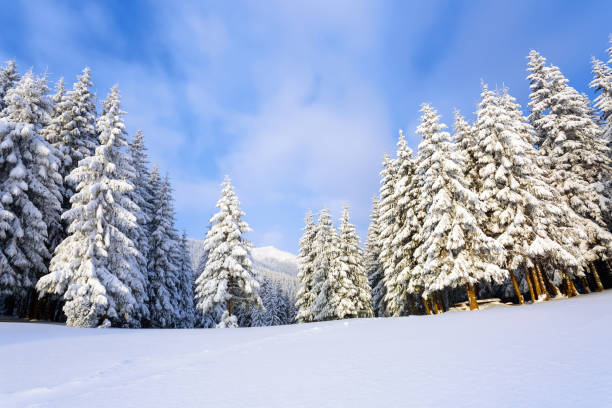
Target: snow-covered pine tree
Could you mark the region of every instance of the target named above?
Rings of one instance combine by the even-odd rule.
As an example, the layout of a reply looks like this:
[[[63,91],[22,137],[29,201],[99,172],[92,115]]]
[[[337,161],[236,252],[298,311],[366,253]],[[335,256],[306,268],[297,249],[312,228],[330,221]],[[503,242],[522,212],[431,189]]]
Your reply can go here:
[[[542,145],[546,137],[546,133],[542,128],[539,120],[547,110],[546,101],[550,95],[548,71],[546,64],[546,59],[534,50],[531,50],[528,56],[528,74],[527,79],[530,84],[530,91],[528,107],[529,107],[529,121],[535,132],[535,142],[538,147]]]
[[[309,322],[313,321],[313,316],[311,308],[313,302],[317,295],[313,292],[314,286],[313,278],[314,270],[314,261],[316,254],[313,249],[313,246],[316,234],[316,225],[315,225],[312,212],[306,213],[304,232],[299,242],[300,247],[298,271],[297,277],[299,284],[297,295],[296,307],[298,308],[297,320],[301,323]]]
[[[245,214],[240,208],[240,204],[230,180],[227,175],[223,183],[222,195],[216,206],[219,210],[211,219],[212,226],[206,235],[205,246],[209,253],[205,269],[196,281],[197,286],[195,295],[197,306],[203,314],[225,309],[217,327],[237,327],[237,319],[233,312],[236,305],[263,308],[261,300],[258,294],[259,284],[252,267],[250,256],[250,244],[242,235],[250,231],[248,224],[242,219]]]
[[[136,266],[139,252],[125,231],[135,228],[137,219],[132,212],[135,207],[128,194],[133,188],[129,181],[129,159],[124,150],[127,145],[118,89],[116,85],[103,103],[103,114],[98,121],[98,128],[100,145],[93,156],[85,157],[67,178],[78,189],[71,199],[72,208],[62,216],[70,222],[68,236],[57,248],[50,266],[50,272],[39,280],[36,288],[42,293],[62,294],[65,300],[64,311],[67,317],[67,324],[71,326],[88,327],[116,325],[126,325],[138,327],[143,314],[146,310],[145,278]]]
[[[337,270],[341,274],[347,276],[351,282],[353,286],[350,290],[350,296],[354,304],[357,317],[373,317],[371,291],[366,274],[363,250],[359,245],[359,238],[356,233],[355,227],[350,221],[350,217],[348,207],[344,207],[343,213],[339,230],[339,239],[338,256],[332,264],[332,269]]]
[[[52,101],[45,95],[48,91],[45,78],[36,78],[29,72],[19,80],[15,87],[9,89],[3,101],[6,105],[0,124],[0,201],[2,202],[3,212],[0,252],[0,293],[17,296],[20,304],[19,316],[26,315],[25,307],[29,303],[25,296],[28,290],[30,300],[36,299],[33,288],[38,278],[47,272],[47,263],[50,258],[49,231],[54,231],[60,224],[60,190],[61,178],[58,172],[59,162],[54,150],[39,133],[48,120]]]
[[[610,151],[601,135],[601,129],[592,117],[592,111],[586,98],[569,85],[567,80],[556,66],[551,66],[547,68],[548,80],[548,96],[540,102],[541,108],[544,113],[536,122],[536,126],[544,130],[546,137],[540,149],[544,156],[551,183],[576,213],[585,219],[583,227],[588,233],[588,248],[584,253],[584,267],[592,271],[599,291],[603,289],[597,271],[592,265],[597,259],[607,260],[611,255],[612,236],[607,230],[606,221],[612,218],[610,214],[612,205],[605,193],[605,187],[609,186],[612,173]]]
[[[193,298],[194,300],[193,283],[194,279],[193,274],[193,270],[187,246],[187,238],[185,232],[181,235],[178,247],[179,251],[179,292],[181,301],[180,304],[182,316],[180,327],[187,328],[194,327],[194,309]]]
[[[456,150],[448,132],[444,131],[446,126],[440,123],[438,114],[431,106],[424,104],[422,110],[423,114],[417,131],[423,138],[419,146],[420,161],[417,170],[423,177],[423,183],[420,190],[419,202],[424,204],[425,213],[420,234],[423,243],[413,252],[417,262],[414,270],[415,284],[422,287],[422,296],[425,302],[431,299],[434,310],[443,311],[445,307],[440,298],[435,295],[451,287],[464,287],[467,293],[471,310],[478,308],[474,286],[477,282],[502,281],[507,277],[507,271],[503,270],[497,265],[501,259],[502,249],[494,240],[486,236],[478,225],[478,219],[482,218],[478,213],[483,211],[483,207],[477,195],[468,188],[463,171],[463,154]]]
[[[5,116],[2,112],[6,106],[4,99],[8,91],[16,85],[19,79],[19,75],[16,66],[15,61],[10,60],[6,62],[6,64],[0,71],[0,116]]]
[[[594,78],[590,85],[598,95],[595,100],[595,107],[600,113],[599,121],[603,129],[602,136],[609,149],[609,156],[612,156],[612,68],[599,60],[593,58],[593,70]],[[612,180],[608,179],[603,192],[609,202],[612,202]],[[603,213],[609,232],[612,229],[612,215],[609,210]],[[607,51],[610,57],[608,63],[612,65],[612,35],[610,38],[610,47]]]
[[[477,170],[480,177],[477,193],[486,206],[486,219],[479,221],[484,231],[501,244],[506,252],[504,267],[510,271],[510,276],[520,304],[522,299],[516,276],[523,277],[530,289],[535,288],[536,297],[547,294],[544,280],[549,276],[541,274],[540,265],[555,265],[559,275],[550,277],[553,283],[562,279],[565,273],[573,274],[577,269],[578,263],[570,248],[577,246],[581,231],[571,227],[572,210],[564,206],[558,192],[550,184],[544,171],[538,166],[537,153],[533,145],[533,131],[512,97],[506,91],[501,95],[493,93],[485,87],[482,93],[482,100],[477,111],[476,134],[476,143],[479,148],[477,158]],[[550,285],[554,293],[555,289],[554,283]]]
[[[479,178],[477,172],[476,155],[479,148],[475,142],[475,135],[474,129],[456,109],[455,112],[455,119],[453,127],[454,133],[453,137],[456,148],[462,152],[463,158],[463,170],[466,183],[467,181],[469,189],[476,190],[476,183]]]
[[[379,201],[377,195],[372,198],[372,208],[370,216],[370,223],[368,229],[368,234],[365,246],[366,250],[365,261],[366,272],[372,295],[372,305],[375,316],[380,317],[384,316],[385,311],[384,300],[384,288],[383,277],[384,271],[379,262],[381,247],[380,241],[379,210]]]
[[[89,91],[92,84],[90,78],[90,68],[85,68],[74,84],[72,90],[65,93],[60,93],[61,87],[55,96],[57,100],[54,114],[49,126],[45,131],[45,137],[55,148],[61,152],[62,166],[60,170],[64,179],[78,166],[80,160],[93,154],[99,143],[96,134],[95,124],[96,118],[95,96]],[[70,207],[70,198],[74,192],[75,186],[64,180],[63,195],[65,207]]]
[[[594,107],[599,110],[602,123],[604,127],[604,131],[603,136],[609,147],[612,143],[612,68],[600,60],[592,58],[594,80],[589,84],[599,95],[596,97]],[[606,50],[609,56],[608,64],[612,64],[612,36],[610,36],[610,47]]]
[[[133,176],[130,180],[134,187],[129,193],[130,199],[138,206],[138,210],[134,212],[137,218],[136,227],[130,231],[130,236],[142,256],[138,257],[138,265],[141,272],[146,279],[147,292],[149,287],[148,257],[150,250],[149,241],[151,233],[151,223],[154,207],[154,200],[153,193],[150,182],[150,174],[148,168],[148,158],[142,132],[138,130],[133,139],[129,144],[127,150],[133,170]],[[147,324],[151,316],[143,316],[143,324]]]
[[[316,297],[312,305],[312,311],[315,321],[323,321],[357,317],[357,308],[353,297],[356,293],[356,288],[344,269],[338,267],[336,260],[340,255],[339,246],[339,237],[332,223],[331,218],[327,209],[320,210],[318,218],[316,237],[312,247],[316,255],[314,262],[313,287]]]
[[[254,308],[252,312],[252,327],[275,326],[286,324],[287,316],[286,305],[283,298],[283,294],[278,284],[265,278],[261,285],[260,292],[263,306],[263,310],[261,310]]]
[[[383,169],[380,174],[381,178],[381,184],[379,194],[380,198],[379,203],[379,235],[380,250],[378,262],[383,271],[383,277],[378,286],[372,289],[380,294],[382,301],[379,307],[381,312],[381,316],[387,314],[387,304],[385,300],[387,287],[386,278],[387,274],[391,273],[387,266],[392,264],[393,256],[395,250],[393,246],[393,239],[396,234],[396,203],[394,199],[395,186],[397,179],[397,163],[386,154],[383,159]]]
[[[151,234],[149,238],[148,274],[148,291],[150,318],[150,325],[154,327],[167,328],[176,326],[180,319],[180,313],[178,301],[179,283],[179,272],[176,257],[177,252],[174,227],[174,214],[171,201],[171,193],[169,183],[161,179],[156,165],[151,172],[151,179],[150,183],[153,193],[154,210],[150,225]]]
[[[385,299],[388,316],[398,316],[412,314],[416,312],[413,296],[408,289],[412,275],[414,264],[413,252],[418,245],[417,235],[420,223],[417,216],[420,203],[416,201],[418,194],[421,178],[415,173],[416,163],[413,157],[413,152],[407,145],[404,135],[400,132],[396,162],[397,168],[396,181],[391,201],[395,206],[394,222],[392,228],[385,233],[391,240],[390,250],[390,256],[386,255],[386,261],[383,266],[385,273],[384,278],[386,295]]]

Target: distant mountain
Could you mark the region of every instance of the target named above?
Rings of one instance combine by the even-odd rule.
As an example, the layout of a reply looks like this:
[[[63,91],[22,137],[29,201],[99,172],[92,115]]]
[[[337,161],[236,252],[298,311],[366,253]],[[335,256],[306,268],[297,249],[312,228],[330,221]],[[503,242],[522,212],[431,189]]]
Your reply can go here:
[[[298,263],[297,256],[270,246],[253,248],[251,252],[255,271],[259,273],[262,277],[277,281],[285,291],[294,297],[297,290],[297,283]],[[198,266],[205,252],[203,240],[188,239],[187,242],[194,271],[198,271]]]

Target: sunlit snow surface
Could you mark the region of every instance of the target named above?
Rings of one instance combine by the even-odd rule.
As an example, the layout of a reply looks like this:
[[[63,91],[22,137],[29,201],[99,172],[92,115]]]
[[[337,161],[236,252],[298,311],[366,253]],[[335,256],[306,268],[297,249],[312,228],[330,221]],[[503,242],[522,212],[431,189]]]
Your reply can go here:
[[[612,407],[612,291],[603,293],[521,307],[501,307],[479,312],[449,313],[439,316],[356,320],[265,328],[239,329],[164,330],[79,329],[47,324],[0,323],[0,407],[233,407],[507,407]]]

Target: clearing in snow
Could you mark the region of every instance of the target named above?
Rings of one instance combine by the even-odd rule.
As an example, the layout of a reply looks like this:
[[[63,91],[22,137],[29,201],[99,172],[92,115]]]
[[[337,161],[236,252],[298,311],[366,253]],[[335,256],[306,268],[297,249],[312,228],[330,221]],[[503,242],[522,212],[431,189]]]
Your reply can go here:
[[[516,307],[499,307],[476,312],[395,318],[357,319],[265,328],[160,330],[83,329],[47,324],[0,323],[0,404],[3,408],[16,407],[233,407],[451,407],[612,407],[612,349],[610,345],[612,330],[612,290],[577,298]]]

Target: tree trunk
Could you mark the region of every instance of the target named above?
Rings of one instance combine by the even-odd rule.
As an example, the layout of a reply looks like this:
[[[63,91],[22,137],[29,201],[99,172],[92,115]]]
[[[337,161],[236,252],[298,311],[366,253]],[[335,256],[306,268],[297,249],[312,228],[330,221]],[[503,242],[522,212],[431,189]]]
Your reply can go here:
[[[588,264],[588,266],[590,269],[595,281],[597,289],[595,290],[598,292],[600,292],[604,290],[604,288],[601,281],[598,273],[594,265],[591,263],[592,264]]]
[[[434,314],[438,314],[441,312],[438,310],[438,306],[437,303],[435,299],[435,293],[434,295],[430,295],[428,298],[428,302],[431,302],[433,309]]]
[[[578,295],[578,293],[572,280],[569,276],[566,275],[565,279],[566,279],[569,294],[568,297],[573,297]]]
[[[535,272],[537,277],[541,292],[544,296],[544,300],[546,301],[550,300],[550,297],[547,289],[541,272],[537,265],[535,267]]]
[[[428,303],[428,299],[423,299],[424,306],[428,315],[431,315],[432,313],[432,312]]]
[[[538,264],[537,266],[536,264],[536,268],[543,278],[545,287],[546,287],[549,294],[552,298],[559,296],[560,293],[558,288],[553,284],[549,278],[547,273],[542,271]]]
[[[476,298],[476,294],[474,288],[474,287],[470,282],[466,285],[469,302],[470,311],[471,310],[477,310],[479,309]]]
[[[539,278],[538,280],[537,274],[534,268],[531,268],[531,273],[530,271],[532,281],[533,283],[536,296],[537,299],[539,300],[542,293],[539,283]]]
[[[233,315],[233,305],[232,300],[231,298],[227,300],[227,310],[230,316]]]
[[[437,296],[439,304],[439,309],[441,312],[442,313],[446,312],[446,308],[445,308],[443,296],[442,292],[438,292]]]
[[[519,305],[525,304],[524,303],[524,299],[520,291],[518,283],[512,271],[509,271],[511,279],[515,292],[516,293]]]
[[[527,281],[530,293],[530,295],[532,303],[535,302],[535,296],[533,284],[528,272],[525,269],[524,273],[526,281]]]
[[[588,279],[585,277],[587,276],[583,276],[580,278],[584,293],[589,294],[587,293],[591,293],[591,291],[589,286]]]

